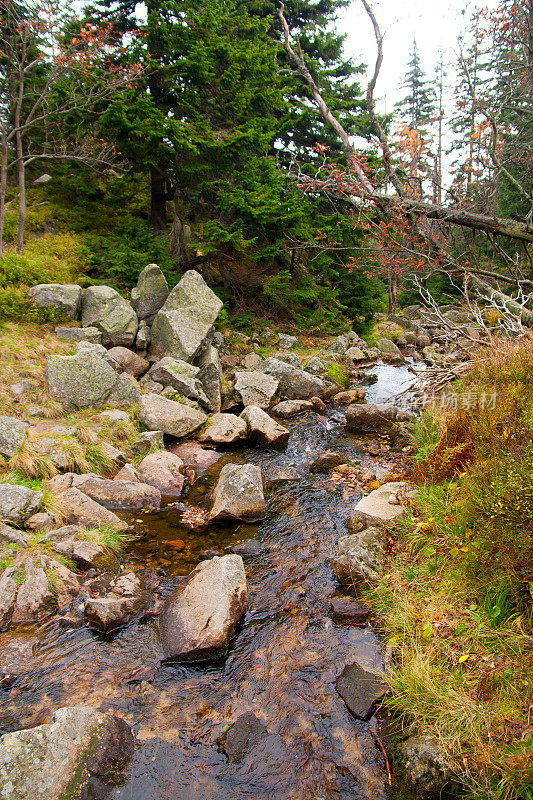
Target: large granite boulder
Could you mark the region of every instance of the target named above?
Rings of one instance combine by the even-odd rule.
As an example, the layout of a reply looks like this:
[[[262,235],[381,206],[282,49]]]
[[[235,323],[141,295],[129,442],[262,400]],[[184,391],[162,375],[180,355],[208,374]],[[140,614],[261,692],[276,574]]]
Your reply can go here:
[[[279,382],[278,378],[260,371],[241,371],[235,373],[235,383],[234,390],[237,398],[241,400],[245,407],[251,405],[264,409],[269,408],[276,396],[279,386]]]
[[[396,418],[398,411],[395,406],[388,404],[358,404],[349,405],[346,412],[346,426],[351,429],[357,431],[372,431],[390,428]]]
[[[213,325],[222,307],[222,302],[207,285],[199,273],[190,269],[185,273],[176,287],[172,290],[163,306],[156,316],[152,326],[150,347],[152,354],[162,357],[169,356],[187,361],[193,361],[210,343]]]
[[[101,332],[93,326],[84,328],[56,326],[54,329],[55,334],[60,338],[75,341],[88,341],[88,342],[101,344],[102,338]]]
[[[377,339],[376,345],[380,352],[383,356],[384,360],[397,361],[399,362],[404,360],[401,351],[393,341],[383,337]]]
[[[182,438],[201,427],[207,420],[207,416],[202,412],[183,404],[168,399],[155,394],[149,394],[142,397],[139,406],[139,416],[141,421],[149,430],[160,431],[178,438]]]
[[[212,522],[227,520],[238,520],[252,522],[263,518],[265,514],[265,503],[262,473],[258,466],[250,464],[239,465],[235,464],[226,464],[222,469],[217,483],[213,491],[211,508],[208,519]]]
[[[331,560],[331,565],[337,577],[342,584],[349,587],[362,581],[372,583],[378,580],[383,560],[383,547],[381,541],[380,531],[375,528],[368,528],[360,532],[349,536],[344,536],[339,539],[337,556]]]
[[[46,374],[46,379],[48,390],[52,397],[80,409],[102,404],[109,395],[117,382],[117,372],[96,353],[85,350],[81,350],[74,355],[70,356],[53,355],[47,359]]]
[[[43,308],[47,307],[59,309],[72,318],[76,319],[79,311],[82,294],[81,286],[75,285],[47,284],[40,284],[30,288],[28,292],[28,297],[35,303],[38,308]]]
[[[164,659],[207,659],[219,657],[225,653],[239,621],[246,610],[248,596],[246,578],[242,558],[237,555],[226,555],[201,562],[185,580],[179,584],[173,593],[165,602],[159,617],[160,638]]]
[[[354,509],[352,517],[352,525],[363,524],[373,526],[381,526],[388,525],[401,518],[404,514],[404,509],[397,496],[413,496],[413,487],[404,482],[389,482],[374,490],[369,494],[359,500]]]
[[[183,462],[181,458],[173,453],[162,450],[161,451],[149,454],[142,460],[138,467],[139,478],[147,484],[157,488],[163,495],[180,495],[183,489],[185,479],[183,474]]]
[[[322,379],[303,370],[298,369],[283,361],[272,357],[264,360],[262,367],[262,371],[268,375],[272,375],[279,380],[279,390],[281,395],[288,399],[301,399],[305,400],[315,396],[319,396],[325,389],[325,385]]]
[[[217,413],[221,410],[221,391],[222,369],[218,350],[214,345],[210,345],[203,350],[197,359],[197,365],[200,370],[197,377],[201,384],[209,404],[207,407],[209,411]]]
[[[94,327],[102,332],[102,343],[106,346],[119,346],[130,347],[134,343],[138,327],[138,321],[136,313],[126,300],[115,290],[106,286],[92,286],[85,290],[82,301],[82,323],[84,327]]]
[[[227,413],[216,413],[208,421],[206,426],[198,438],[200,442],[216,444],[234,444],[243,441],[247,435],[247,426],[245,421],[239,417],[235,415]]]
[[[59,495],[61,502],[63,512],[67,520],[87,528],[93,528],[101,526],[110,527],[118,531],[122,531],[127,530],[128,524],[112,512],[101,505],[75,487],[71,487]]]
[[[16,525],[21,525],[34,514],[39,510],[43,501],[43,493],[23,486],[4,483],[0,483],[0,520],[12,523]]]
[[[158,509],[161,505],[161,492],[154,486],[146,483],[102,478],[96,475],[81,475],[74,483],[75,487],[80,489],[86,495],[106,508],[111,510],[128,509],[141,509],[145,508]]]
[[[92,708],[78,707],[64,707],[54,712],[50,722],[27,730],[21,730],[5,734],[0,739],[0,796],[5,800],[61,800],[103,800],[121,780],[122,773],[132,758],[134,750],[134,739],[131,730],[123,720],[111,714],[99,713]]]
[[[168,285],[165,277],[157,264],[149,264],[140,272],[136,286],[132,289],[131,296],[131,304],[137,315],[139,320],[143,320],[156,314],[164,304],[169,294]]]
[[[16,418],[2,416],[0,419],[0,455],[10,459],[21,448],[25,441],[27,436],[28,424]]]
[[[138,379],[147,372],[150,366],[148,362],[136,353],[129,349],[124,347],[114,347],[109,350],[107,354],[116,364],[116,370],[125,372]]]
[[[155,382],[162,384],[165,387],[169,386],[185,397],[198,401],[206,407],[210,406],[209,401],[198,378],[200,371],[199,367],[194,366],[183,360],[166,356],[154,364],[148,373],[148,377]]]
[[[246,422],[248,437],[252,442],[256,442],[262,445],[269,446],[287,444],[290,434],[289,430],[275,421],[263,410],[259,407],[254,405],[248,405],[241,414],[241,418]]]
[[[319,357],[313,356],[306,361],[305,367],[305,371],[313,375],[318,376],[322,376],[326,375],[327,371],[327,367]]]

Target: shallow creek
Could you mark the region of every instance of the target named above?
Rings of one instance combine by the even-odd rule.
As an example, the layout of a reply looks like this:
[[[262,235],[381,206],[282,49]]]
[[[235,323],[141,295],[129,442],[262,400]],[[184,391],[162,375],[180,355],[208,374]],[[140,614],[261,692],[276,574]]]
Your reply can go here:
[[[338,625],[328,616],[329,599],[340,590],[326,559],[335,553],[337,540],[347,532],[345,523],[360,493],[344,484],[334,484],[329,476],[309,474],[309,462],[322,451],[332,448],[379,475],[398,470],[399,457],[387,452],[374,459],[365,452],[365,440],[351,436],[344,430],[344,412],[331,408],[324,417],[313,412],[288,423],[292,433],[286,450],[241,449],[226,453],[196,481],[184,502],[199,506],[226,461],[259,463],[266,481],[267,515],[259,525],[207,526],[192,532],[179,524],[175,509],[132,517],[139,537],[123,557],[124,569],[164,569],[157,598],[168,596],[180,578],[196,566],[201,550],[220,549],[252,537],[262,542],[261,555],[245,559],[250,595],[249,607],[228,656],[218,664],[157,665],[157,622],[146,616],[111,635],[102,636],[87,627],[63,631],[54,619],[15,634],[40,637],[41,643],[35,668],[0,697],[0,724],[2,732],[43,722],[56,707],[79,704],[114,710],[132,726],[139,742],[127,783],[113,792],[114,800],[238,800],[243,797],[258,800],[380,800],[387,778],[384,759],[376,738],[378,722],[356,722],[335,690],[335,681],[346,664],[356,661],[378,671],[382,665],[382,648],[372,629]],[[232,765],[216,745],[221,733],[245,711],[254,711],[270,732],[237,763]],[[408,367],[377,366],[372,369],[379,381],[368,388],[367,402],[384,401],[404,390],[415,377]],[[180,552],[174,544],[179,538],[186,544]]]

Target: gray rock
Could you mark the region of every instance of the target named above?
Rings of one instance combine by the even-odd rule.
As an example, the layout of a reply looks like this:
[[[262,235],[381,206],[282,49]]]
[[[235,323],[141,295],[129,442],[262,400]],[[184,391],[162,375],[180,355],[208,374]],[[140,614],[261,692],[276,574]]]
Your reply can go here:
[[[199,437],[199,441],[216,444],[234,444],[245,440],[247,435],[247,425],[245,421],[236,415],[225,413],[218,413],[210,417],[205,427]]]
[[[315,396],[319,396],[323,392],[325,385],[323,381],[318,377],[305,372],[275,358],[267,358],[261,367],[266,374],[272,375],[278,379],[280,383],[279,390],[281,395],[289,399],[308,399]]]
[[[296,369],[303,370],[301,359],[294,353],[276,352],[273,357],[288,364]]]
[[[0,576],[0,624],[4,625],[10,620],[19,585],[17,581],[19,570],[18,564],[16,564],[6,568]]]
[[[182,459],[178,455],[162,450],[146,456],[141,462],[138,467],[138,471],[140,479],[151,486],[155,487],[164,495],[180,496],[184,486],[183,463]]]
[[[258,466],[250,464],[239,465],[235,464],[226,464],[222,469],[216,485],[213,491],[211,509],[207,520],[214,522],[225,520],[238,520],[252,522],[263,518],[265,514],[265,503],[262,474]]]
[[[127,459],[122,451],[106,442],[100,442],[100,453],[106,458],[110,464],[110,469],[119,469],[127,463]]]
[[[345,354],[351,343],[347,336],[341,335],[334,339],[328,347],[328,352],[336,354]]]
[[[102,526],[110,526],[115,530],[122,531],[128,529],[128,524],[115,515],[114,513],[106,509],[101,505],[90,498],[77,488],[73,487],[68,489],[60,495],[62,506],[67,519],[83,527],[90,528]]]
[[[336,688],[351,713],[358,719],[365,720],[369,719],[376,702],[384,697],[388,691],[388,687],[381,676],[368,671],[362,667],[357,662],[346,666],[336,682]]]
[[[326,473],[340,465],[348,463],[348,458],[334,451],[325,451],[312,461],[309,467],[311,474]]]
[[[84,327],[80,328],[72,327],[65,327],[57,326],[54,330],[56,335],[60,338],[76,341],[86,341],[93,343],[101,344],[102,338],[101,332],[96,327]]]
[[[145,320],[140,320],[139,326],[135,342],[136,349],[140,351],[147,351],[151,340],[151,329],[147,324]]]
[[[111,510],[128,509],[140,509],[144,508],[157,509],[161,507],[161,493],[154,485],[150,485],[146,482],[135,483],[113,479],[108,479],[90,475],[81,475],[74,485],[86,495],[106,508]]]
[[[28,380],[23,380],[9,386],[9,391],[13,394],[15,398],[19,398],[33,388],[32,382]]]
[[[94,419],[99,422],[104,422],[114,424],[121,424],[123,423],[127,425],[131,423],[131,415],[122,410],[113,410],[104,410]]]
[[[154,319],[151,332],[151,352],[159,357],[170,356],[191,362],[207,347],[213,334],[212,327],[223,304],[207,285],[198,272],[190,270],[185,273],[176,287],[172,290],[163,306]]]
[[[74,525],[66,525],[46,533],[41,540],[44,542],[59,542],[74,537],[82,530],[81,526],[72,524]]]
[[[54,604],[54,597],[45,572],[42,566],[31,558],[27,558],[24,563],[25,577],[17,593],[11,618],[12,623],[30,622],[37,621],[51,614]]]
[[[247,371],[251,371],[258,370],[262,363],[263,359],[256,353],[247,353],[241,360],[241,366]]]
[[[38,308],[57,308],[63,311],[73,319],[76,319],[78,315],[82,293],[81,287],[77,285],[45,284],[40,284],[30,288],[28,292],[28,297],[34,301]]]
[[[389,359],[395,359],[393,360],[403,361],[403,357],[401,352],[394,342],[386,338],[380,337],[377,341],[377,346],[381,354]]]
[[[136,380],[132,376],[125,374],[119,374],[113,388],[105,400],[105,404],[116,408],[120,408],[136,406],[139,404],[142,395],[139,385]]]
[[[295,346],[298,342],[298,338],[295,336],[280,333],[278,336],[278,344],[281,349],[290,349]]]
[[[0,739],[0,796],[5,800],[66,800],[98,800],[105,797],[120,780],[120,775],[132,758],[134,750],[134,740],[130,729],[123,720],[110,714],[102,714],[91,708],[77,707],[57,709],[49,723],[29,729],[5,734]]]
[[[53,514],[46,512],[40,512],[33,515],[26,521],[25,526],[26,529],[32,531],[45,531],[54,527],[56,523],[56,519]]]
[[[157,313],[165,303],[169,293],[167,281],[161,270],[157,264],[149,264],[143,269],[139,275],[136,286],[132,289],[131,296],[131,304],[139,319],[143,320]]]
[[[89,326],[96,328],[102,332],[102,343],[106,346],[120,346],[129,347],[134,344],[138,326],[137,316],[129,303],[110,287],[104,286],[93,286],[85,290],[82,301],[82,323],[84,327]]]
[[[404,758],[403,765],[408,782],[417,791],[417,796],[430,797],[441,797],[446,786],[453,779],[453,773],[450,764],[437,739],[428,735],[417,735],[409,737],[406,741],[399,744],[399,749]]]
[[[116,364],[118,369],[131,375],[137,379],[147,372],[150,366],[148,362],[136,353],[124,347],[113,347],[106,353]]]
[[[172,452],[179,456],[186,465],[194,470],[196,474],[202,474],[222,457],[222,453],[215,450],[202,447],[197,441],[186,441],[172,449]]]
[[[259,371],[242,371],[234,373],[236,378],[234,389],[237,398],[242,401],[245,406],[253,405],[265,409],[271,405],[275,397],[279,387],[279,381],[277,378]]]
[[[48,389],[52,397],[81,409],[103,403],[113,389],[119,378],[111,366],[96,354],[83,350],[72,356],[62,356],[54,355],[47,358],[46,379]]]
[[[10,544],[14,544],[21,547],[26,547],[28,543],[27,536],[24,535],[19,531],[1,522],[0,523],[0,544],[8,543]],[[29,518],[32,519],[35,515]]]
[[[111,583],[109,594],[104,597],[91,598],[85,602],[84,612],[89,622],[102,630],[108,631],[128,623],[146,604],[148,596],[139,578],[133,573],[128,573],[121,576]]]
[[[0,455],[10,459],[21,448],[25,441],[27,436],[28,424],[16,418],[0,416]]]
[[[248,405],[240,415],[247,425],[247,435],[250,440],[265,446],[283,445],[288,442],[290,434],[289,430],[275,421],[263,410],[259,407],[254,405]]]
[[[359,347],[350,347],[346,352],[346,357],[350,359],[355,362],[363,361],[367,358],[366,351],[364,351]]]
[[[389,404],[358,404],[348,406],[346,413],[346,426],[351,429],[358,431],[374,431],[390,428],[394,421],[397,415],[397,408]]]
[[[151,450],[164,449],[164,435],[162,431],[156,430],[141,433],[138,438],[132,443],[131,448],[132,452],[136,455],[143,455],[148,454]]]
[[[81,539],[67,539],[58,542],[54,542],[52,546],[54,551],[59,554],[73,560],[84,570],[91,568],[104,571],[117,572],[119,567],[118,560],[110,549],[103,544],[93,541]]]
[[[392,482],[383,485],[358,501],[354,509],[352,517],[353,524],[362,523],[372,526],[380,526],[394,522],[403,516],[404,510],[401,504],[391,503],[391,497],[396,497],[398,493],[412,496],[413,487],[404,482]]]
[[[44,173],[34,180],[33,183],[35,185],[42,185],[47,183],[51,181],[52,180],[52,176],[46,173]]]
[[[154,394],[143,395],[139,405],[139,416],[142,423],[149,429],[155,431],[162,431],[167,434],[179,438],[186,436],[201,427],[207,420],[207,416],[202,412],[182,404]]]
[[[380,532],[375,528],[368,528],[360,532],[349,536],[344,536],[339,539],[337,556],[331,560],[331,565],[337,577],[342,584],[350,587],[359,582],[364,581],[372,583],[378,580],[383,561],[383,551]]]
[[[46,555],[42,555],[40,560],[47,576],[50,576],[51,589],[53,594],[54,604],[62,612],[80,592],[80,582],[78,576],[71,570],[57,560]]]
[[[321,359],[315,356],[313,356],[306,361],[305,367],[305,371],[311,374],[319,377],[325,375],[327,372],[327,368]]]
[[[131,464],[127,464],[114,476],[113,480],[118,481],[140,482],[140,480],[137,469]]]
[[[164,659],[209,659],[219,657],[225,653],[239,621],[246,610],[248,597],[246,578],[242,558],[237,555],[226,555],[201,562],[164,603],[159,619],[160,636]]]
[[[286,400],[288,401],[283,401],[274,406],[272,413],[281,418],[287,419],[307,411],[313,410],[313,403],[309,401],[299,400]]]
[[[236,543],[227,548],[230,552],[238,555],[245,559],[249,557],[255,557],[261,555],[265,550],[263,543],[257,539],[248,539]]]
[[[163,385],[165,387],[170,386],[177,392],[187,397],[200,402],[207,406],[210,405],[198,377],[200,370],[198,367],[192,365],[185,361],[167,356],[160,360],[152,366],[148,375],[152,380]]]
[[[212,412],[218,413],[221,408],[221,390],[222,370],[218,351],[215,346],[211,345],[204,349],[197,360],[197,364],[200,370],[197,377],[201,384],[208,401],[207,409]]]
[[[43,500],[43,496],[42,492],[34,491],[24,486],[15,485],[4,483],[0,483],[0,520],[12,523],[16,525],[20,525],[39,510]]]

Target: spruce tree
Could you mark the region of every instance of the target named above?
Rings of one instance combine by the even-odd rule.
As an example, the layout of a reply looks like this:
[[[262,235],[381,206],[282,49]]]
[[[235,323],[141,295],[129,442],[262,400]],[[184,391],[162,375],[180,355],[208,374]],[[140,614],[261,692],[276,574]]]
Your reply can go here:
[[[423,133],[431,122],[435,115],[435,92],[429,84],[422,68],[416,40],[413,40],[410,58],[408,65],[408,70],[402,83],[405,93],[403,98],[396,103],[395,107],[401,116],[403,121],[413,129]]]

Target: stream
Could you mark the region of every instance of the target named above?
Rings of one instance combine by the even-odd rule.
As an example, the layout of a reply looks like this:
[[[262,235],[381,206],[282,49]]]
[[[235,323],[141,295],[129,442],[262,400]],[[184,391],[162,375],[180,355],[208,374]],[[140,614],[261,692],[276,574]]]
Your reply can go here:
[[[335,450],[379,476],[401,471],[401,456],[384,447],[377,457],[369,456],[366,445],[377,440],[352,435],[344,429],[344,411],[330,407],[324,416],[311,412],[286,423],[292,434],[285,450],[246,448],[218,453],[219,459],[198,478],[183,499],[187,505],[200,506],[225,462],[258,463],[265,477],[267,508],[265,520],[256,525],[206,526],[192,531],[179,524],[179,515],[173,507],[131,517],[139,536],[122,557],[124,570],[159,570],[158,600],[168,596],[182,577],[195,567],[203,550],[222,550],[246,538],[261,540],[259,555],[244,558],[249,588],[249,607],[228,655],[218,663],[158,665],[157,620],[148,614],[112,634],[102,635],[87,627],[63,630],[55,619],[15,630],[17,637],[38,637],[41,642],[34,670],[22,677],[3,695],[0,710],[0,733],[43,723],[56,708],[68,705],[85,705],[118,713],[134,730],[138,743],[126,784],[113,790],[113,800],[253,800],[379,800],[386,797],[387,768],[378,740],[379,724],[375,717],[364,723],[353,718],[335,689],[335,681],[345,666],[355,660],[374,671],[382,669],[382,647],[372,629],[336,624],[328,615],[329,602],[334,593],[343,594],[326,560],[336,552],[337,539],[347,533],[346,521],[361,493],[352,487],[309,472],[309,462],[324,450]],[[241,714],[252,710],[269,730],[238,762],[231,764],[218,747],[217,739]],[[416,379],[411,367],[380,364],[370,369],[379,379],[367,389],[367,402],[392,401]],[[401,394],[401,406],[409,406],[409,394]]]

